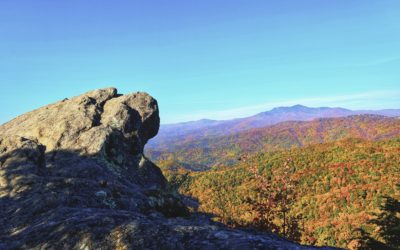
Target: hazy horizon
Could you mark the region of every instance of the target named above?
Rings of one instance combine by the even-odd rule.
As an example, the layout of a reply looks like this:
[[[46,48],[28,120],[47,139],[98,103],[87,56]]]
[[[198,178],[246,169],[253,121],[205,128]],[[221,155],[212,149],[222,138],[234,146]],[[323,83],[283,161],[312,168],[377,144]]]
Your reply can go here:
[[[218,121],[230,120],[233,119],[250,117],[261,113],[271,111],[275,108],[290,108],[297,105],[304,106],[308,108],[331,108],[333,109],[338,108],[345,109],[353,111],[369,111],[390,110],[400,110],[400,108],[398,107],[389,108],[375,109],[374,108],[368,109],[360,108],[362,109],[354,109],[338,106],[322,106],[314,105],[316,106],[308,105],[304,105],[300,103],[290,105],[282,106],[275,106],[271,108],[254,113],[248,113],[233,117],[229,117],[225,119],[211,119],[207,117],[197,119],[180,121],[181,122],[173,122],[169,123],[161,122],[162,125],[172,125],[182,123],[186,123],[195,122],[203,120]]]

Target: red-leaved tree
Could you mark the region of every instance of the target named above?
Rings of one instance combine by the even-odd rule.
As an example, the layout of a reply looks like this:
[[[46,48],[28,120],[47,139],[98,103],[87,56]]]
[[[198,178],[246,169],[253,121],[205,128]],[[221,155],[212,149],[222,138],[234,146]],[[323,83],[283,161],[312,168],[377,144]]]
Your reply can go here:
[[[266,176],[260,173],[256,166],[249,169],[253,173],[254,177],[256,195],[247,199],[255,215],[252,225],[253,226],[260,230],[267,231],[279,234],[287,238],[298,241],[301,235],[300,230],[300,216],[290,216],[290,211],[295,201],[296,197],[295,187],[296,181],[292,178],[293,170],[291,158],[284,162],[282,167],[276,169],[272,169],[271,174],[272,175]]]

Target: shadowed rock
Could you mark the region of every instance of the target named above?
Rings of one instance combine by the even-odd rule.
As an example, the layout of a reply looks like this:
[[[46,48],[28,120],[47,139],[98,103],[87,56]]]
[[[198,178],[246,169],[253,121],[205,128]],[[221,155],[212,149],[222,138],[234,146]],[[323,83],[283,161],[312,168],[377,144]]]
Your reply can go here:
[[[43,107],[18,117],[0,127],[0,249],[135,249],[139,248],[162,249],[183,249],[187,248],[208,249],[234,248],[283,249],[304,248],[274,235],[228,229],[210,221],[207,217],[196,214],[190,214],[177,195],[169,193],[165,190],[166,181],[159,169],[142,154],[145,143],[157,134],[159,127],[159,112],[156,100],[147,94],[141,92],[125,95],[118,94],[116,89],[108,88],[90,92]]]

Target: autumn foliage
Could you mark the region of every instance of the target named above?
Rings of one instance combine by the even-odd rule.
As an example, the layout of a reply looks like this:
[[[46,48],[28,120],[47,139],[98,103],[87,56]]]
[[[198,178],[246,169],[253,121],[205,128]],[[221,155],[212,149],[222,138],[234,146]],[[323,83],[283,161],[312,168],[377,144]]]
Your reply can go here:
[[[248,202],[255,215],[251,225],[259,230],[268,231],[278,234],[290,239],[299,241],[300,237],[300,230],[299,223],[301,219],[301,215],[293,216],[289,213],[293,204],[296,199],[296,194],[295,189],[296,181],[292,177],[293,169],[290,165],[292,159],[288,159],[281,168],[276,169],[272,171],[272,175],[268,178],[260,173],[257,167],[251,167],[250,169],[254,177],[255,187],[253,197],[247,198],[246,202]]]
[[[373,142],[357,139],[348,139],[341,141],[314,145],[303,148],[261,153],[242,156],[238,164],[232,167],[216,167],[210,171],[200,172],[192,172],[178,168],[170,168],[174,165],[171,161],[168,168],[164,168],[164,173],[168,176],[185,174],[185,179],[178,188],[182,194],[196,198],[199,202],[199,211],[215,214],[215,219],[235,227],[251,227],[276,233],[305,244],[326,245],[349,248],[357,248],[361,246],[356,239],[361,237],[360,231],[375,241],[387,244],[379,229],[383,226],[372,223],[382,212],[382,204],[387,196],[397,200],[400,198],[400,192],[395,185],[400,182],[400,139],[395,139]]]

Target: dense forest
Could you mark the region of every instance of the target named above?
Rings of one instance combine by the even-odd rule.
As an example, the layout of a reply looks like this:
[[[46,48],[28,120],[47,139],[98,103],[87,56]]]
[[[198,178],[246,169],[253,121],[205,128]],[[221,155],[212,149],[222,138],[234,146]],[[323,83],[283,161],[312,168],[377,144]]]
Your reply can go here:
[[[171,187],[178,189],[182,194],[197,200],[200,207],[192,209],[212,214],[215,219],[233,227],[249,227],[276,233],[304,244],[338,246],[352,249],[373,248],[398,248],[400,231],[399,225],[400,173],[400,137],[373,142],[361,139],[346,139],[328,143],[312,145],[306,147],[251,154],[240,154],[237,165],[228,167],[217,166],[208,171],[194,172],[181,167],[171,159],[158,162],[170,182]],[[385,130],[385,123],[381,127]]]

